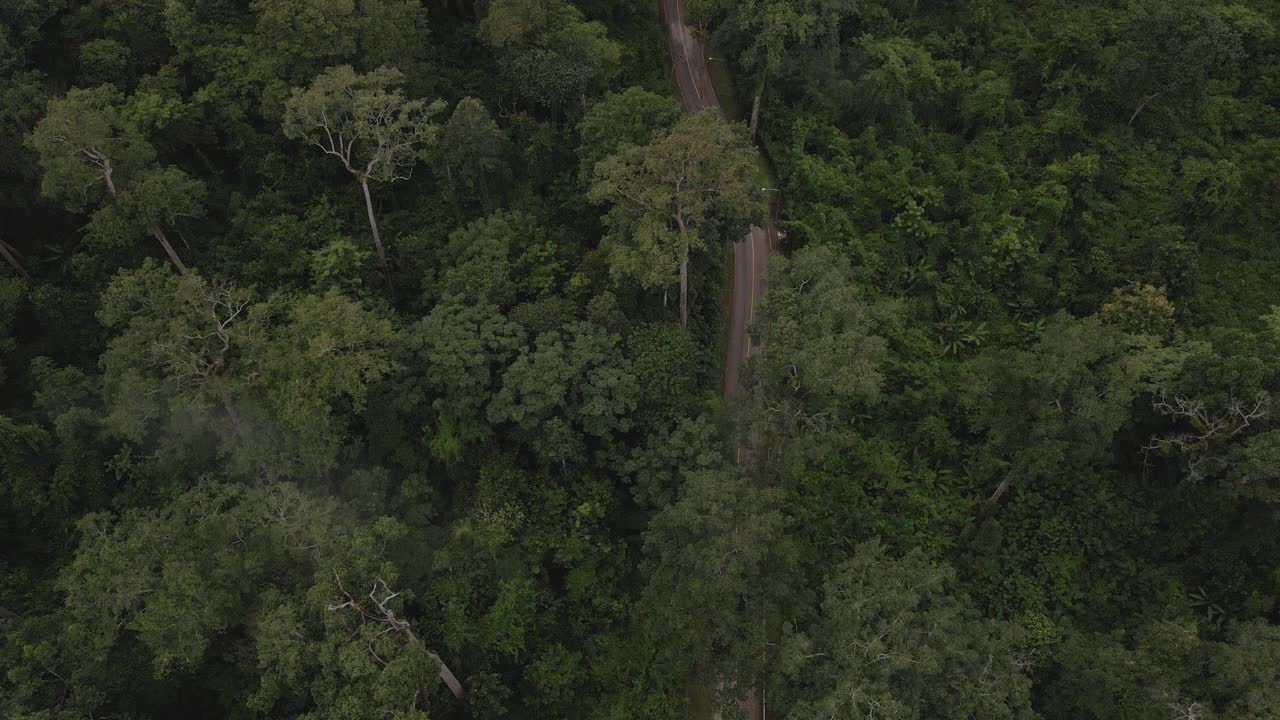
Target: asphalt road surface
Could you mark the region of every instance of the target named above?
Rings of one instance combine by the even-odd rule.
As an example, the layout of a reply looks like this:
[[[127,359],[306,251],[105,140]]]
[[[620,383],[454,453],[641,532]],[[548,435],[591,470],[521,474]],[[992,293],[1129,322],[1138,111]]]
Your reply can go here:
[[[686,112],[696,113],[711,110],[719,111],[720,107],[707,69],[705,47],[693,34],[684,21],[686,13],[685,0],[659,0],[660,17],[667,35],[679,101]]]
[[[764,227],[752,226],[745,237],[733,244],[733,265],[728,336],[726,347],[722,393],[725,400],[731,400],[739,390],[739,373],[754,347],[748,330],[763,292],[771,244],[771,232]],[[705,47],[684,22],[686,14],[685,0],[658,0],[660,18],[667,35],[677,93],[681,105],[686,112],[721,111],[707,67]],[[755,689],[749,692],[743,708],[749,720],[762,720],[765,710]],[[738,448],[738,462],[748,459],[747,449]]]
[[[725,400],[733,399],[739,388],[739,371],[753,350],[748,328],[754,318],[756,307],[763,292],[771,245],[769,232],[764,227],[752,226],[745,238],[733,244],[733,262],[731,307],[722,392]],[[658,0],[660,17],[667,35],[677,93],[681,106],[688,112],[721,111],[707,66],[705,47],[684,22],[686,13],[685,0]],[[740,451],[739,458],[745,456],[745,451]]]
[[[748,330],[750,323],[754,320],[756,308],[764,290],[764,279],[766,274],[771,246],[769,232],[762,227],[752,226],[746,238],[733,244],[733,263],[731,303],[723,382],[723,395],[726,400],[733,398],[739,387],[738,377],[741,366],[755,348]]]

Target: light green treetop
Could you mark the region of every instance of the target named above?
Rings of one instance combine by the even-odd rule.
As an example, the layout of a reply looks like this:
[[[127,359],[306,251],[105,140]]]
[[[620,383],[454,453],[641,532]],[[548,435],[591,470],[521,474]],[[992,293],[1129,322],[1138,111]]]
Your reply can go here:
[[[31,142],[39,153],[43,171],[42,192],[74,212],[98,206],[89,228],[89,238],[107,246],[127,244],[139,234],[148,233],[156,237],[175,266],[183,273],[187,270],[163,230],[181,217],[203,216],[204,184],[176,168],[158,166],[154,149],[126,114],[124,96],[110,84],[90,89],[73,89],[63,97],[50,100],[47,116],[35,127]]]
[[[612,273],[636,280],[646,288],[681,282],[681,320],[687,322],[687,273],[690,260],[725,238],[742,236],[751,222],[764,217],[765,206],[757,181],[754,153],[732,127],[711,112],[688,116],[644,146],[629,146],[597,164],[589,198],[612,206],[605,221],[610,231],[606,241]]]
[[[797,251],[791,258],[772,257],[767,292],[762,299],[757,319],[751,329],[753,337],[761,346],[750,358],[746,380],[759,421],[767,417],[782,419],[808,434],[828,426],[836,419],[834,413],[842,407],[846,409],[876,399],[882,380],[880,364],[887,352],[887,343],[876,331],[886,309],[871,306],[864,298],[849,260],[824,246],[808,246]]]
[[[155,150],[126,119],[123,111],[124,95],[111,84],[89,89],[71,89],[65,97],[50,99],[47,115],[37,126],[32,135],[32,143],[40,154],[42,170],[42,191],[46,197],[61,202],[70,210],[77,211],[102,202],[117,193],[118,182],[122,177],[152,164],[155,159]]]
[[[398,70],[385,67],[363,74],[357,73],[350,65],[327,68],[305,89],[296,89],[286,106],[283,128],[286,137],[310,144],[338,160],[361,186],[377,254],[385,272],[390,272],[376,217],[369,186],[371,181],[390,183],[409,179],[425,151],[436,139],[440,128],[432,119],[444,109],[443,101],[408,100],[398,88],[404,77]]]
[[[330,68],[317,77],[307,89],[296,90],[288,103],[283,128],[287,137],[311,144],[340,161],[346,170],[362,181],[394,182],[408,179],[421,157],[422,150],[435,139],[439,128],[431,119],[445,107],[443,101],[408,100],[397,87],[403,82],[403,74],[393,68],[383,67],[364,74],[357,73],[351,66],[343,65]]]
[[[263,302],[252,291],[224,282],[206,280],[194,272],[177,278],[151,262],[139,270],[121,272],[108,288],[98,317],[117,332],[103,357],[108,426],[125,438],[141,443],[157,435],[172,449],[195,445],[201,437],[212,436],[231,473],[273,477],[316,476],[332,466],[349,416],[363,413],[367,387],[391,370],[386,348],[392,335],[391,323],[333,289],[324,295],[274,295]]]

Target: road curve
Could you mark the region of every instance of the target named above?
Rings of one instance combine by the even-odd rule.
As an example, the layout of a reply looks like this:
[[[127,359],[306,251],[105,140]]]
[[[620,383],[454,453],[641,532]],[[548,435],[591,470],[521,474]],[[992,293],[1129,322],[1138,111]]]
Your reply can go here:
[[[705,47],[701,41],[695,37],[684,21],[687,13],[684,0],[658,0],[659,16],[667,36],[678,99],[686,112],[694,113],[712,110],[719,112],[720,106],[707,68]]]
[[[771,243],[770,223],[766,217],[764,226],[752,226],[745,237],[733,244],[733,261],[728,334],[725,353],[722,395],[726,401],[733,400],[739,389],[739,371],[753,350],[753,343],[748,331],[764,289]],[[659,17],[667,35],[674,80],[680,104],[685,111],[691,113],[711,111],[723,114],[708,71],[705,47],[684,22],[687,14],[685,0],[658,0]],[[748,720],[763,720],[764,709],[756,689],[751,689],[742,705]],[[738,448],[738,462],[746,461],[748,454],[745,448]],[[721,720],[717,712],[714,720]]]

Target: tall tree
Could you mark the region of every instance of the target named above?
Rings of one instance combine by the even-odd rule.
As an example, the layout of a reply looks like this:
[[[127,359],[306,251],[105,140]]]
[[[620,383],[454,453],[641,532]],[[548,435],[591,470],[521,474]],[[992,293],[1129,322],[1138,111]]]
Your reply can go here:
[[[385,67],[361,75],[348,65],[330,68],[317,77],[307,89],[296,89],[287,104],[284,125],[285,136],[313,145],[338,160],[360,185],[379,262],[389,281],[390,269],[378,225],[370,188],[370,182],[393,183],[409,179],[423,151],[435,141],[440,128],[432,119],[445,108],[443,101],[408,100],[398,88],[404,77],[398,70]]]
[[[675,280],[679,282],[681,323],[688,324],[689,263],[694,256],[715,246],[720,239],[742,235],[752,221],[762,218],[766,207],[758,184],[754,153],[733,128],[711,112],[686,117],[646,145],[627,147],[596,165],[590,199],[612,205],[607,218],[610,268],[615,275],[634,278],[644,287],[664,286]]]
[[[991,497],[998,500],[1013,482],[1029,482],[1039,478],[1060,476],[1067,467],[1084,468],[1109,456],[1112,436],[1131,419],[1130,404],[1142,393],[1152,391],[1177,369],[1178,355],[1161,347],[1149,336],[1131,336],[1092,317],[1077,320],[1061,314],[1048,325],[1039,341],[1026,350],[1004,349],[987,353],[974,361],[975,381],[968,386],[975,427],[985,431],[996,468],[1001,477]]]
[[[162,508],[91,514],[80,521],[80,543],[58,582],[64,604],[55,612],[60,628],[24,627],[26,654],[10,672],[20,691],[0,702],[15,717],[65,717],[89,715],[110,699],[102,692],[135,677],[163,680],[182,673],[227,674],[241,689],[232,701],[242,712],[342,718],[367,717],[367,713],[424,720],[430,678],[436,674],[456,697],[463,697],[462,683],[418,635],[423,626],[406,607],[410,596],[388,551],[404,534],[405,526],[390,518],[356,522],[331,499],[313,497],[286,483],[255,487],[203,482],[177,495]],[[227,650],[256,660],[225,665],[220,655]],[[24,709],[59,711],[66,714],[25,716]],[[123,661],[132,668],[122,673],[115,665]]]
[[[503,168],[509,145],[508,138],[479,99],[467,97],[459,101],[448,121],[443,127],[438,149],[439,158],[447,184],[459,191],[479,191],[482,196],[488,197],[491,179]]]
[[[748,131],[748,142],[754,142],[758,125],[761,101],[766,84],[776,73],[788,46],[805,41],[813,31],[819,20],[804,3],[798,3],[793,0],[744,0],[736,4],[735,13],[739,26],[751,40],[742,55],[743,64],[759,77],[754,92]]]
[[[364,411],[368,385],[391,370],[385,349],[392,335],[391,324],[333,289],[323,296],[277,294],[259,301],[252,291],[224,282],[209,281],[194,272],[179,278],[150,262],[139,270],[121,272],[106,290],[99,318],[116,333],[102,359],[109,427],[126,440],[158,445],[171,455],[202,452],[211,444],[224,471],[258,477],[318,477],[333,467],[351,415]]]
[[[74,212],[97,205],[111,220],[99,219],[98,226],[111,225],[117,229],[107,235],[131,235],[135,224],[155,237],[180,273],[187,270],[163,229],[181,215],[201,214],[204,186],[178,169],[158,166],[155,150],[126,115],[123,96],[112,84],[90,89],[72,89],[65,97],[50,99],[47,115],[33,131],[32,142],[40,155],[43,172],[42,191],[47,198],[60,202]]]
[[[433,43],[423,41],[430,36],[427,10],[418,0],[252,0],[250,7],[255,17],[255,25],[247,40],[253,63],[262,65],[266,77],[279,78],[280,84],[297,84],[313,77],[325,67],[341,64],[351,64],[361,70],[371,70],[384,65],[394,65],[407,73],[409,86],[416,91],[426,91],[435,79],[428,66]]]
[[[494,430],[485,418],[485,407],[497,390],[501,374],[525,343],[524,333],[494,306],[477,299],[447,298],[434,306],[429,314],[406,328],[399,334],[400,370],[382,389],[389,397],[375,405],[378,413],[399,413],[395,421],[388,423],[395,431],[379,434],[371,440],[374,447],[394,454],[407,455],[414,441],[412,437],[400,438],[398,431],[411,426],[413,417],[421,425],[430,455],[444,461],[460,460],[467,449],[491,438]]]
[[[545,431],[555,421],[572,423],[575,432],[579,430],[589,436],[601,437],[628,430],[632,423],[629,415],[635,407],[638,388],[628,360],[614,349],[618,342],[599,327],[584,321],[568,322],[559,330],[545,332],[538,336],[533,346],[517,356],[502,375],[502,385],[488,406],[488,419],[495,424],[506,421],[526,432]]]
[[[1151,622],[1108,634],[1079,634],[1067,639],[1055,654],[1056,667],[1045,687],[1044,717],[1089,720],[1206,720],[1217,718],[1256,720],[1273,717],[1280,704],[1280,627],[1262,620],[1229,623],[1221,633],[1206,633],[1191,617],[1174,620]]]

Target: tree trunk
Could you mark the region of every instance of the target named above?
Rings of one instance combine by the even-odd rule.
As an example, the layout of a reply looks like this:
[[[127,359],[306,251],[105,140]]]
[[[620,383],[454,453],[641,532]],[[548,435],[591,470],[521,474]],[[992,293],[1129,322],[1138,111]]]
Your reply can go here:
[[[754,96],[748,134],[748,142],[754,144],[757,132],[763,86],[759,86]]]
[[[224,388],[221,393],[221,399],[238,441],[243,441],[245,437],[244,429],[241,417],[224,386]]]
[[[448,686],[455,698],[463,700],[465,696],[465,692],[460,682],[449,668],[439,656],[433,652],[429,652],[429,655],[440,662],[440,669],[439,676],[444,683]]]
[[[1013,478],[1011,474],[1007,474],[1002,480],[989,499],[992,502],[997,502],[1007,490],[1009,487]]]
[[[1159,95],[1159,93],[1155,93],[1143,99],[1134,111],[1127,123],[1130,127],[1138,116],[1152,100],[1156,99]]]
[[[0,240],[0,254],[14,269],[21,276],[26,280],[30,281],[31,277],[17,259],[15,250],[3,240]]]
[[[684,245],[681,259],[679,281],[680,309],[682,327],[687,328],[688,310],[688,257],[689,251],[688,246]],[[686,241],[687,227],[683,218],[682,210],[678,209],[674,215],[680,234],[682,243]]]
[[[109,159],[105,159],[103,167],[103,178],[108,188],[110,194],[113,198],[118,194],[113,179],[113,169]]]
[[[455,698],[460,700],[464,699],[465,692],[460,682],[439,655],[433,651],[429,650],[427,652],[430,657],[440,663],[439,677],[448,686]],[[408,624],[404,622],[403,630],[411,642],[416,644],[420,642],[416,635]],[[394,616],[388,614],[388,617],[394,620]]]
[[[419,644],[419,639],[408,621],[397,618],[394,612],[385,606],[385,601],[377,601],[372,591],[369,596],[381,613],[381,617],[363,609],[344,588],[341,579],[335,569],[334,576],[340,590],[347,598],[349,602],[329,606],[330,611],[346,608],[353,608],[363,619],[386,623],[389,627],[384,632],[394,630],[402,634],[413,644]],[[430,658],[440,663],[439,677],[446,684],[457,699],[462,700],[465,694],[462,685],[437,653],[428,649],[427,653]],[[387,600],[397,597],[400,593],[390,593]],[[387,585],[379,579],[385,589]],[[421,683],[418,695],[421,695]]]
[[[760,128],[760,96],[764,95],[764,73],[760,78],[760,82],[755,83],[755,96],[751,97],[751,123],[746,132],[746,141],[755,144],[755,131]]]
[[[368,177],[361,176],[360,181],[366,205],[367,214],[373,237],[377,255],[387,283],[388,291],[392,291],[391,276],[390,271],[380,234],[368,184]]]
[[[169,258],[182,275],[187,273],[186,267],[163,232],[158,225],[151,228],[152,235],[159,241]],[[104,163],[102,176],[111,196],[115,198],[118,194],[113,180],[113,169],[108,158]]]
[[[687,327],[688,315],[688,260],[686,259],[680,263],[680,276],[679,280],[680,288],[680,311],[682,327]]]
[[[180,273],[185,275],[188,270],[170,243],[164,232],[157,226],[152,226],[152,233],[160,243],[169,257]]]

